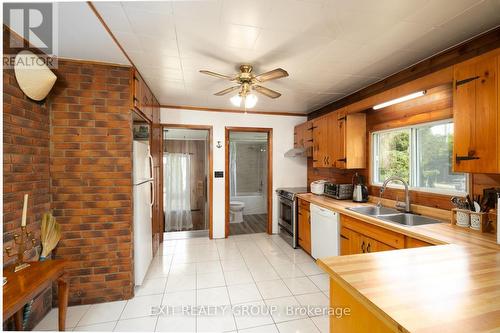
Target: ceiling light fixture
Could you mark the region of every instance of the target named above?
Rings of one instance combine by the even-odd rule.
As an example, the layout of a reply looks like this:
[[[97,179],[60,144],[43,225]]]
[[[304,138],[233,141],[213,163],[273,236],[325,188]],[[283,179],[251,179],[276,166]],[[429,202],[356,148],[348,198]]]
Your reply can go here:
[[[253,94],[248,94],[245,98],[244,100],[245,108],[249,108],[247,109],[253,108],[256,104],[258,100],[257,96]]]
[[[426,94],[425,90],[417,92],[404,96],[373,106],[373,109],[376,110],[390,106],[396,104],[420,97]]]
[[[235,106],[238,107],[240,107],[242,99],[240,95],[238,94],[239,95],[234,95],[234,96],[230,98],[231,103]]]
[[[230,102],[236,107],[238,107],[242,106],[242,102],[245,109],[247,109],[254,108],[258,100],[257,96],[253,94],[244,95],[238,94],[239,95],[235,95],[230,98]]]

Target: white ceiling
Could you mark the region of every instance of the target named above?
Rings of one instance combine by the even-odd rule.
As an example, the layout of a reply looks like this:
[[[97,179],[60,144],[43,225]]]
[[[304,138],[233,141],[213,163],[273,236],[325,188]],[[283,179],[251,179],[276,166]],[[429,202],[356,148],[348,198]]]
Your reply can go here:
[[[123,53],[116,44],[97,17],[92,11],[86,2],[60,2],[55,4],[55,11],[57,14],[56,22],[57,26],[58,52],[56,53],[58,57],[76,59],[89,60],[112,63],[130,65]],[[21,25],[15,24],[10,28]]]
[[[266,83],[267,87],[281,92],[283,96],[275,100],[260,95],[255,110],[295,112],[309,112],[349,94],[421,60],[500,24],[500,0],[271,0],[208,0],[204,1],[108,2],[93,2],[107,24],[133,61],[162,104],[220,108],[233,108],[229,101],[230,96],[220,97],[211,95],[233,83],[201,74],[197,70],[205,69],[228,74],[234,73],[241,63],[251,63],[258,74],[281,66],[290,73],[288,78]],[[123,63],[128,62],[106,33],[85,2],[60,3],[60,56],[74,58]]]

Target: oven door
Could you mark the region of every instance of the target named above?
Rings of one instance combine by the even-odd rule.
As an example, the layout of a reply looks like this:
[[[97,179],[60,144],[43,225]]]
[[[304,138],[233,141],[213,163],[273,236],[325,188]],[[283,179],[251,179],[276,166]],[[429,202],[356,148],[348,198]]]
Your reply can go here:
[[[279,226],[287,230],[290,234],[295,235],[295,228],[294,224],[295,220],[295,209],[293,201],[283,197],[279,197],[278,220]]]

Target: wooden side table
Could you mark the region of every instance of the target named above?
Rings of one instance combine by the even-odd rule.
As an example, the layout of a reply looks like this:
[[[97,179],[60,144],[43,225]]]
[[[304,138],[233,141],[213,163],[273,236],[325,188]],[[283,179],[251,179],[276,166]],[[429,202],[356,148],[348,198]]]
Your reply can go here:
[[[58,285],[58,292],[59,318],[58,316],[59,331],[65,331],[65,324],[68,300],[69,286],[65,273],[66,261],[62,260],[49,260],[41,262],[30,262],[30,266],[14,274],[12,266],[8,267],[3,270],[3,276],[8,278],[7,284],[3,286],[3,315],[4,321],[14,315],[16,330],[22,331],[23,311],[24,305],[34,298],[42,291],[51,286],[52,283],[57,281]]]

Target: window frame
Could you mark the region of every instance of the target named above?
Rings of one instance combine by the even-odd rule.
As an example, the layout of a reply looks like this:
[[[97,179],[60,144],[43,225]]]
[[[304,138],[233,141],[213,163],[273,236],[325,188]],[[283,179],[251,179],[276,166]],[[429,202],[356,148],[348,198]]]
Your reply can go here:
[[[377,172],[379,163],[378,158],[379,137],[378,134],[401,130],[410,129],[410,142],[409,153],[410,157],[409,170],[409,190],[420,192],[430,193],[444,195],[463,196],[467,194],[469,190],[469,174],[465,173],[465,191],[450,190],[415,186],[413,184],[417,184],[418,176],[417,139],[416,141],[418,128],[427,127],[444,124],[453,124],[453,118],[448,119],[422,123],[376,131],[370,132],[370,168],[369,172],[370,176],[370,185],[380,187],[384,184],[380,181],[376,181],[378,177]],[[400,189],[404,189],[404,185],[392,182],[387,185],[388,188]]]

